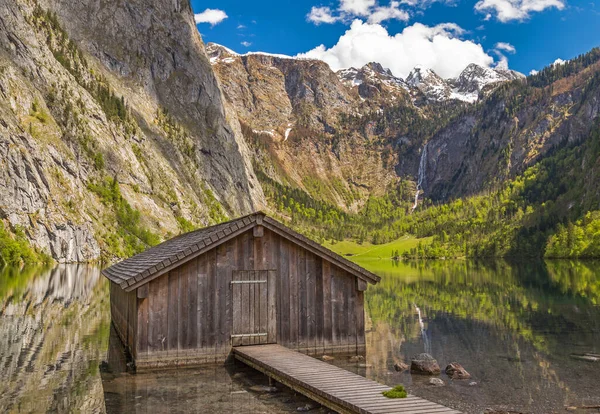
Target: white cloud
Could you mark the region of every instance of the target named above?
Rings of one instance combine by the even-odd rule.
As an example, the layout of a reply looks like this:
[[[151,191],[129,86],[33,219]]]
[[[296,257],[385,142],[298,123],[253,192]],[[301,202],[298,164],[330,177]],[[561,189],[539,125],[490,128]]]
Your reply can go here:
[[[554,7],[561,10],[565,7],[565,0],[479,0],[475,6],[475,10],[486,13],[484,20],[488,20],[492,17],[492,13],[495,13],[498,20],[502,22],[507,22],[513,20],[523,20],[528,18],[532,12],[540,12],[548,8]]]
[[[540,72],[534,69],[532,69],[529,73],[529,75],[535,75],[539,73]]]
[[[509,43],[503,42],[499,42],[495,44],[495,49],[504,51],[512,54],[516,53],[516,48],[512,45]]]
[[[245,29],[246,27],[245,25],[241,24],[240,23],[237,27],[237,29]]]
[[[492,52],[498,56],[498,60],[496,64],[496,68],[501,69],[508,70],[508,58],[506,57],[504,51],[512,54],[516,53],[516,48],[509,43],[505,42],[497,42]]]
[[[204,12],[196,14],[194,16],[196,24],[203,23],[209,23],[213,26],[219,23],[228,18],[227,14],[223,11],[218,9],[209,9],[207,8]]]
[[[376,4],[376,0],[340,0],[340,5],[339,10],[355,16],[365,16],[369,15],[370,11]]]
[[[252,43],[247,41],[242,41],[241,44],[242,45],[245,47],[248,47],[252,45]]]
[[[434,3],[443,3],[447,5],[451,6],[456,4],[457,0],[400,0],[400,3],[412,6],[423,8],[430,6]]]
[[[307,16],[307,20],[317,25],[324,23],[329,24],[334,23],[339,20],[340,20],[340,16],[333,16],[331,9],[328,7],[315,7],[313,6]]]
[[[445,78],[456,77],[468,64],[474,63],[487,67],[493,66],[494,59],[483,50],[482,46],[469,40],[463,40],[458,37],[465,31],[456,24],[446,23],[431,27],[418,23],[405,28],[402,32],[392,36],[381,25],[365,23],[360,20],[354,20],[348,30],[341,36],[336,44],[328,49],[323,45],[298,56],[323,60],[334,70],[353,66],[360,67],[370,62],[377,62],[391,69],[394,74],[405,78],[417,64],[433,69],[436,73]]]
[[[407,11],[400,9],[401,2],[396,0],[392,0],[388,6],[379,5],[376,0],[339,0],[339,4],[336,10],[328,6],[313,6],[307,16],[307,20],[317,25],[324,24],[331,24],[339,21],[350,23],[353,19],[358,17],[368,20],[369,23],[380,23],[387,20],[396,20],[407,21],[410,16]],[[414,1],[412,0],[402,0],[402,2],[407,1]]]
[[[369,15],[368,20],[369,23],[380,23],[384,21],[394,19],[404,21],[408,21],[410,16],[406,11],[398,9],[400,4],[398,1],[392,1],[389,7],[378,7]]]

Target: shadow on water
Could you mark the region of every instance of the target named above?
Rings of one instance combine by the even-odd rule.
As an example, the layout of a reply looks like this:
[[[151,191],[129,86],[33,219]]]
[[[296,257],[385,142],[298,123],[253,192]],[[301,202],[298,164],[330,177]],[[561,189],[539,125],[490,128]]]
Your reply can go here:
[[[274,393],[266,377],[257,371],[239,363],[209,365],[198,368],[176,369],[153,371],[132,374],[128,368],[124,348],[113,327],[111,328],[107,364],[103,364],[102,375],[106,412],[116,414],[125,412],[182,413],[290,413],[312,402],[278,384]],[[310,411],[316,413],[326,413],[324,409]]]
[[[600,363],[574,358],[573,354],[600,353],[600,264],[591,262],[508,263],[504,261],[484,262],[452,261],[390,262],[388,266],[377,263],[377,271],[382,277],[380,284],[370,287],[366,295],[367,319],[367,360],[358,364],[336,359],[335,364],[390,385],[403,383],[415,394],[472,413],[482,412],[487,407],[537,413],[564,412],[564,405],[600,405],[600,384],[596,379]],[[127,372],[122,346],[110,326],[108,285],[95,266],[72,265],[46,269],[6,269],[0,272],[0,412],[209,412],[213,413],[252,412],[279,413],[293,411],[309,402],[282,387],[277,393],[264,392],[268,382],[264,376],[242,365],[209,367],[133,374]],[[473,375],[470,381],[453,381],[442,374],[446,387],[427,386],[429,378],[393,370],[393,364],[428,349],[443,367],[451,361],[458,361]]]

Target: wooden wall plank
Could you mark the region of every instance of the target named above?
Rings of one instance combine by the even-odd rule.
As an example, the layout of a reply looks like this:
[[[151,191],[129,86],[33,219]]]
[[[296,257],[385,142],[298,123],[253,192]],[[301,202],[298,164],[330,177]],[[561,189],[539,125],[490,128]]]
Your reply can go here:
[[[346,276],[346,272],[343,270],[338,268],[336,272],[340,288],[338,292],[338,299],[340,306],[340,313],[339,317],[340,323],[339,327],[340,329],[339,333],[341,349],[347,349],[348,342],[348,338],[349,322],[347,317],[348,313],[348,285],[350,281]]]
[[[148,355],[148,330],[149,308],[149,298],[143,299],[138,299],[138,310],[137,315],[138,319],[137,332],[137,342],[136,351],[138,360],[143,359],[147,359]]]
[[[234,257],[233,250],[236,245],[235,240],[231,240],[221,245],[216,248],[217,254],[217,285],[218,307],[215,311],[219,313],[219,320],[217,332],[217,341],[216,350],[217,356],[229,352],[231,340],[231,310],[230,287],[232,265]]]
[[[209,293],[208,289],[207,258],[207,254],[203,254],[197,258],[198,280],[197,284],[198,286],[197,292],[198,302],[197,323],[198,337],[197,342],[198,346],[197,353],[197,357],[200,362],[206,362],[206,357],[208,342],[208,299]]]
[[[268,283],[261,283],[259,286],[260,293],[259,302],[259,333],[269,333],[268,326],[269,309],[268,294],[269,271],[263,269],[260,273],[260,280],[266,280]],[[266,337],[260,336],[258,343],[261,344],[266,344],[268,341],[268,336]]]
[[[340,336],[340,326],[342,322],[340,319],[341,309],[341,303],[339,302],[340,292],[341,287],[339,281],[339,279],[336,267],[332,266],[331,269],[331,291],[332,313],[332,347],[339,347],[341,343]]]
[[[267,339],[267,343],[277,343],[277,329],[278,325],[277,314],[277,271],[273,270],[268,270],[268,285],[267,289],[268,301],[268,310],[267,321],[268,325],[267,329],[268,335]]]
[[[249,316],[249,320],[248,325],[245,330],[246,333],[256,333],[256,323],[255,312],[257,304],[256,303],[256,284],[252,283],[247,284],[249,289],[249,293],[248,300],[249,308],[248,312]],[[248,270],[248,281],[256,281],[256,272],[253,270]],[[256,337],[252,336],[247,339],[249,339],[248,344],[252,345],[256,344]]]
[[[324,352],[326,353],[330,352],[333,342],[333,326],[332,328],[333,318],[332,285],[331,263],[324,261],[322,263],[322,278],[323,286],[322,284],[323,298],[323,334]]]
[[[241,284],[241,306],[242,312],[241,333],[248,331],[250,324],[250,284]],[[249,280],[249,270],[244,270],[240,274],[241,281],[245,281]],[[242,345],[250,345],[250,337],[242,337]]]
[[[168,272],[168,295],[167,299],[168,317],[168,334],[166,342],[168,353],[170,359],[177,357],[178,350],[179,322],[180,324],[179,311],[179,276],[182,271],[182,268],[178,268]]]
[[[168,291],[168,273],[150,282],[149,290],[150,292],[149,322],[148,327],[148,355],[151,359],[153,353],[166,351],[167,347],[166,340],[168,332],[168,313],[167,309]]]
[[[135,291],[129,292],[128,293],[130,308],[128,312],[128,322],[130,326],[129,335],[129,343],[130,351],[135,359],[137,353],[136,349],[137,323],[137,295]]]
[[[356,320],[357,336],[357,353],[364,355],[366,351],[365,330],[365,322],[364,299],[364,291],[357,291],[356,306],[355,310],[356,314],[355,316]]]
[[[219,305],[217,290],[216,259],[216,248],[206,253],[207,259],[207,274],[208,278],[206,299],[207,301],[207,317],[206,321],[208,325],[207,328],[207,348],[212,349],[212,351],[207,350],[207,361],[214,361],[215,359],[217,340],[217,332],[219,319],[218,315]]]
[[[305,352],[306,352],[308,340],[308,311],[307,307],[308,303],[307,281],[306,262],[306,250],[296,248],[298,255],[297,263],[298,291],[298,348]]]
[[[298,254],[299,248],[295,244],[289,243],[287,245],[289,249],[289,284],[290,294],[289,298],[290,316],[289,314],[290,321],[289,340],[290,346],[294,349],[298,348],[299,313],[298,282]]]
[[[232,325],[233,323],[232,333],[233,335],[242,333],[242,321],[243,317],[242,306],[242,284],[232,284]],[[237,281],[241,280],[241,271],[237,270],[233,272],[232,281]],[[241,338],[232,338],[232,346],[238,346],[242,344]]]
[[[178,280],[178,286],[179,290],[178,301],[178,347],[179,355],[186,354],[184,352],[188,339],[189,313],[189,300],[188,277],[190,265],[186,264],[182,266],[181,265]]]
[[[307,349],[310,354],[314,354],[316,346],[316,315],[315,317],[316,309],[316,264],[317,256],[307,251],[306,256],[306,275],[307,319]]]
[[[290,251],[288,247],[288,241],[280,237],[279,238],[279,250],[280,254],[279,259],[279,277],[280,283],[278,291],[278,316],[280,323],[280,328],[278,332],[278,342],[284,346],[290,346],[290,303],[291,299],[290,286]]]
[[[263,233],[263,237],[253,237],[253,243],[254,265],[254,270],[266,270],[266,264],[265,247],[266,239]]]
[[[356,285],[355,278],[351,275],[345,271],[345,279],[347,287],[346,292],[346,296],[345,301],[347,302],[346,311],[347,318],[348,322],[347,333],[348,352],[356,353],[356,321],[355,317],[356,297]]]
[[[315,321],[315,354],[324,354],[324,337],[323,333],[324,319],[325,318],[324,311],[323,284],[323,260],[319,257],[315,257],[315,291],[316,289],[315,298],[315,311],[314,315]]]
[[[188,331],[187,340],[184,347],[188,350],[196,350],[198,339],[198,329],[197,325],[198,311],[198,257],[190,262],[188,269],[188,304],[189,302],[188,311]]]

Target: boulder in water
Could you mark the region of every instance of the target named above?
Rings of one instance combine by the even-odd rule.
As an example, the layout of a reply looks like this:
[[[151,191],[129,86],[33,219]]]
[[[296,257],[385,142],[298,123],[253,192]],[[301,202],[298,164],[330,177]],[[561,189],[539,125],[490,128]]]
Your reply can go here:
[[[429,354],[425,353],[421,353],[413,357],[411,361],[411,371],[412,373],[428,375],[440,375],[441,370],[437,361]]]
[[[456,362],[452,362],[446,367],[445,371],[448,376],[453,379],[469,379],[472,377],[471,376],[460,364]]]
[[[398,362],[394,364],[394,369],[399,372],[401,372],[405,371],[409,369],[409,366],[403,362]]]

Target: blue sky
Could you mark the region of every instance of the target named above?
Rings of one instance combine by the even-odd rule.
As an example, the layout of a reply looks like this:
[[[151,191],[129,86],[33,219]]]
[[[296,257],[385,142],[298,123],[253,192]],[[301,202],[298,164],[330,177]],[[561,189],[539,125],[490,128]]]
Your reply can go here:
[[[334,68],[361,65],[375,59],[399,76],[406,76],[409,67],[419,64],[432,68],[444,77],[453,76],[470,61],[493,67],[501,61],[507,61],[510,68],[527,74],[533,69],[540,69],[558,59],[569,59],[600,45],[600,1],[541,0],[316,0],[241,2],[237,0],[192,0],[192,6],[200,22],[197,26],[205,41],[222,44],[238,52],[257,51],[295,55],[312,51],[306,56],[324,59]]]

